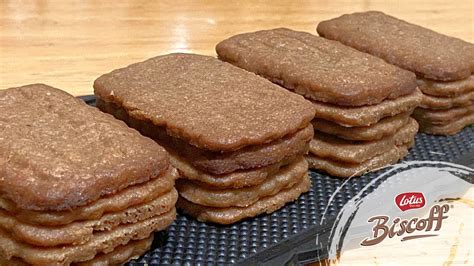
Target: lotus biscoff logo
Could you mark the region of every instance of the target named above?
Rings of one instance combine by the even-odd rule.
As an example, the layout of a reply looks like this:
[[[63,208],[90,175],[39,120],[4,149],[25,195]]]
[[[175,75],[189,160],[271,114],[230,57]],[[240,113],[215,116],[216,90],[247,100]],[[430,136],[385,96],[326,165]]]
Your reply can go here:
[[[396,196],[395,201],[396,205],[401,209],[399,210],[405,211],[410,209],[414,209],[421,208],[425,206],[425,200],[424,195],[420,192],[406,192],[408,193],[403,193]]]
[[[363,246],[371,246],[380,243],[387,237],[392,238],[396,236],[411,235],[405,236],[400,240],[403,241],[414,239],[437,236],[437,234],[429,234],[431,231],[435,232],[440,230],[444,219],[449,218],[445,214],[449,211],[449,207],[448,203],[443,205],[435,205],[431,207],[428,218],[421,218],[415,217],[411,219],[407,219],[403,220],[398,217],[394,218],[389,225],[390,217],[384,215],[374,216],[368,219],[368,223],[375,223],[372,230],[373,234],[372,236],[363,240],[360,244]],[[407,192],[397,195],[395,198],[395,202],[399,209],[404,212],[410,209],[415,209],[424,207],[426,203],[424,195],[419,192]]]

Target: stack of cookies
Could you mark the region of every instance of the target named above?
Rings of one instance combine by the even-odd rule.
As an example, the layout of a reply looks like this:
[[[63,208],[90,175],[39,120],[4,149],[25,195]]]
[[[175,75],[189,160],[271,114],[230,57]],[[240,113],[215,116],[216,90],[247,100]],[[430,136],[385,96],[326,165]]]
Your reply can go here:
[[[452,135],[457,133],[465,127],[474,123],[474,75],[470,75],[469,77],[463,80],[446,82],[437,81],[420,78],[418,79],[419,87],[424,94],[419,108],[415,109],[413,116],[420,124],[421,130],[427,133],[439,135]]]
[[[388,62],[416,73],[418,77],[418,85],[423,93],[421,104],[415,111],[413,115],[419,122],[421,131],[432,134],[443,135],[451,135],[460,131],[465,127],[474,123],[474,45],[459,39],[440,34],[430,30],[398,19],[380,12],[372,11],[347,15],[319,23],[317,30],[320,35],[382,58]]]
[[[98,100],[97,105],[101,110],[112,114],[164,146],[171,155],[171,162],[178,170],[181,176],[177,183],[177,188],[180,195],[177,206],[187,213],[201,221],[228,224],[263,213],[269,213],[298,198],[300,194],[309,190],[311,183],[306,171],[308,167],[303,157],[313,136],[313,130],[310,122],[314,115],[313,106],[301,96],[295,95],[253,74],[211,57],[189,54],[171,54],[153,58],[101,76],[94,82],[94,89]]]
[[[389,64],[378,58],[358,51],[334,41],[327,40],[307,33],[281,28],[237,35],[218,43],[216,50],[219,58],[264,77],[275,83],[304,96],[311,101],[316,110],[315,118],[312,122],[315,130],[314,137],[310,144],[310,153],[307,157],[310,167],[322,170],[337,177],[348,177],[362,174],[370,170],[394,163],[406,155],[408,150],[413,144],[418,125],[410,116],[414,109],[420,103],[421,93],[417,88],[415,74]]]
[[[154,232],[165,228],[172,223],[176,216],[175,205],[178,195],[173,185],[178,173],[170,164],[167,152],[153,141],[140,135],[136,130],[128,128],[125,124],[64,92],[41,84],[37,84],[0,91],[0,265],[23,264],[45,265],[94,264],[121,264],[144,253],[151,245]]]

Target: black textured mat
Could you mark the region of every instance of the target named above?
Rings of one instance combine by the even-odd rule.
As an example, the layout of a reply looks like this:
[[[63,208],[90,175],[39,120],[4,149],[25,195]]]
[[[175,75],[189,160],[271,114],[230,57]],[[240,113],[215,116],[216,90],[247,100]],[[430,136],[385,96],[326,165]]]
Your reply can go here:
[[[127,265],[158,265],[181,264],[194,265],[198,264],[205,265],[242,263],[251,264],[258,262],[258,253],[267,252],[269,247],[278,251],[278,245],[298,245],[290,241],[297,240],[298,233],[309,230],[313,233],[309,236],[315,238],[315,232],[325,230],[326,226],[319,226],[323,212],[327,206],[330,197],[343,181],[311,170],[312,189],[296,201],[269,215],[263,215],[228,226],[223,226],[201,223],[186,215],[178,214],[176,221],[172,224],[166,232],[156,233],[152,249],[139,259],[132,261]],[[453,136],[446,137],[417,134],[415,145],[403,161],[422,160],[457,162],[463,162],[473,168],[474,148],[474,125]],[[371,178],[378,175],[385,170],[381,170],[360,177],[351,179],[337,194],[326,215],[327,222],[332,223],[327,217],[334,217],[344,204],[370,182]],[[82,98],[89,104],[94,105],[95,101],[94,97],[87,96]],[[285,248],[281,247],[281,252],[285,252]],[[287,263],[283,260],[281,264]]]

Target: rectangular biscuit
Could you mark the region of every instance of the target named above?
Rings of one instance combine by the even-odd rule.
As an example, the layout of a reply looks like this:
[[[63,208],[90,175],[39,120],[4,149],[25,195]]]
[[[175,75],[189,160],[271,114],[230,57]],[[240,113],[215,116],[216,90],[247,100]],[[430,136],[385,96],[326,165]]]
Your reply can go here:
[[[474,91],[470,91],[472,92],[467,92],[458,96],[454,97],[440,97],[423,94],[421,102],[419,107],[427,109],[441,109],[445,110],[457,107],[463,107],[472,106],[474,103]]]
[[[98,254],[94,258],[90,260],[77,263],[73,264],[76,266],[87,266],[110,265],[121,265],[132,259],[140,256],[148,250],[149,250],[152,244],[153,240],[153,234],[147,238],[140,240],[135,240],[123,245],[117,247],[109,253]],[[0,265],[30,266],[30,264],[26,263],[24,260],[14,257],[7,259],[1,256],[0,257]]]
[[[441,34],[420,26],[412,24],[377,11],[370,11],[350,14],[318,23],[317,30],[320,36],[337,41],[381,58],[392,64],[416,73],[419,77],[436,80],[445,81],[463,80],[469,77],[474,71],[474,45],[459,39]]]
[[[418,119],[420,126],[420,131],[423,132],[435,135],[453,135],[459,132],[464,128],[470,125],[474,124],[474,113],[471,112],[452,120],[445,123],[438,124],[438,123],[434,124],[430,121],[422,120],[423,119]]]
[[[389,151],[400,145],[414,140],[414,137],[418,130],[418,123],[411,117],[408,122],[395,134],[378,140],[368,141],[350,141],[322,133],[320,134],[316,134],[310,145],[310,153],[321,158],[326,158],[340,162],[351,163],[362,163],[375,156]]]
[[[452,121],[462,117],[466,115],[474,113],[474,105],[470,105],[465,107],[458,107],[445,110],[436,110],[421,108],[417,108],[414,110],[413,115],[417,120],[430,121],[430,123],[437,123],[446,124]]]
[[[380,154],[361,163],[348,163],[316,156],[312,154],[308,154],[306,157],[310,168],[323,171],[333,176],[345,178],[362,175],[370,171],[395,163],[408,154],[408,149],[414,144],[414,140],[410,142],[396,147],[382,154]]]
[[[112,114],[117,118],[124,121],[130,126],[139,130],[142,134],[151,138],[165,146],[170,150],[175,150],[195,167],[213,174],[227,174],[235,171],[267,166],[306,153],[308,144],[313,135],[313,129],[309,121],[314,117],[314,108],[310,102],[267,81],[243,70],[209,57],[194,55],[171,55],[153,58],[146,65],[151,64],[153,60],[165,63],[151,66],[158,74],[162,67],[171,64],[179,65],[180,60],[191,61],[196,61],[196,66],[187,70],[190,75],[197,75],[202,79],[199,83],[201,87],[196,87],[190,83],[182,83],[181,91],[169,86],[167,81],[158,75],[156,83],[138,90],[137,95],[142,95],[141,90],[146,91],[153,87],[154,96],[144,96],[140,109],[128,110],[117,102],[108,102],[99,97],[97,107],[105,112]],[[263,96],[266,100],[259,99],[260,91],[247,84],[245,89],[241,89],[241,83],[236,82],[232,86],[219,83],[218,87],[214,87],[213,82],[204,73],[207,65],[217,68],[223,65],[229,70],[229,75],[235,72],[263,83],[264,93],[268,93],[267,97]],[[204,140],[200,137],[205,129],[210,138],[202,143],[216,143],[218,139],[230,141],[223,133],[242,143],[243,147],[228,149],[221,145],[222,150],[208,149],[210,145],[197,145],[195,139],[200,142]],[[150,103],[155,101],[162,101],[169,105],[167,110],[169,118],[177,117],[182,119],[177,121],[168,121],[164,117],[162,123],[166,122],[166,126],[160,126],[153,120],[157,117],[149,115],[150,120],[144,118],[139,115],[146,110],[156,110],[156,112],[164,112],[164,107]],[[186,117],[182,110],[178,112],[172,112],[173,106],[178,109],[183,104],[191,100],[198,110],[201,105],[206,111],[207,118],[197,117],[194,110],[190,107],[188,111],[191,117]],[[260,143],[245,142],[251,139],[251,135],[281,131],[286,129],[288,133],[280,138],[266,140]],[[189,138],[182,138],[167,126],[178,122],[183,128],[181,135],[186,134]],[[244,98],[240,100],[250,106],[252,101],[253,106],[241,110],[238,99],[228,100],[231,95]],[[279,112],[271,113],[278,107],[270,107],[277,102],[282,103],[287,95],[292,99],[279,107]],[[204,101],[199,99],[206,90],[214,95]],[[274,121],[277,117],[287,119],[295,119],[283,126],[281,121]],[[245,119],[258,123],[255,119],[260,120],[262,124],[252,129],[251,123],[247,123]],[[112,85],[109,89],[114,91],[114,97],[120,100],[119,93]],[[178,98],[185,90],[193,90],[184,98]],[[224,80],[229,79],[224,70],[219,78]],[[121,91],[128,95],[128,87],[121,87]],[[201,124],[195,124],[194,120],[201,120]],[[208,109],[209,105],[215,106],[213,110]],[[235,132],[229,132],[231,128],[235,128]],[[301,122],[305,127],[300,130]],[[264,120],[273,120],[274,124],[270,122]],[[212,130],[208,128],[213,123]],[[271,92],[276,88],[276,93]],[[131,99],[136,96],[131,94]],[[168,99],[174,99],[174,103]],[[266,108],[263,104],[269,104]],[[251,81],[246,78],[245,82]],[[135,82],[132,78],[131,83]],[[148,82],[154,82],[144,79]]]
[[[122,265],[131,260],[139,257],[151,248],[154,238],[152,234],[151,236],[145,239],[131,241],[124,245],[115,248],[112,252],[100,254],[95,257],[89,261],[79,263],[75,266],[88,266],[111,265]]]
[[[179,170],[180,174],[180,178],[192,181],[206,187],[211,187],[217,189],[238,189],[258,185],[264,182],[269,177],[279,172],[280,169],[285,166],[294,162],[300,156],[286,159],[274,164],[258,168],[236,171],[231,173],[219,175],[213,174],[200,170],[195,167],[184,158],[180,156],[172,149],[168,149],[170,154],[170,158],[171,164]]]
[[[417,79],[418,86],[421,91],[425,94],[440,97],[456,97],[474,91],[474,75],[471,75],[466,79],[455,81],[451,81],[445,82],[423,79],[421,78]]]
[[[192,54],[170,54],[152,58],[103,75],[94,81],[94,92],[101,101],[115,104],[124,109],[131,118],[144,121],[161,128],[169,135],[192,145],[200,149],[218,152],[229,152],[238,150],[248,146],[265,144],[282,138],[307,127],[314,116],[313,106],[302,97],[291,93],[251,73],[211,57]]]
[[[376,104],[388,99],[394,99],[400,96],[412,93],[416,86],[416,78],[414,74],[389,64],[378,58],[343,45],[308,33],[282,28],[269,30],[265,30],[233,36],[219,43],[216,48],[219,59],[223,60],[262,76],[282,86],[306,97],[317,101],[346,106],[358,106]]]
[[[297,183],[301,181],[302,177],[307,174],[308,165],[305,159],[301,156],[297,161],[283,167],[276,173],[268,177],[261,183],[257,185],[243,188],[233,189],[218,189],[190,181],[186,180],[178,180],[176,186],[180,196],[193,203],[205,206],[216,207],[246,207],[256,202],[260,199],[265,197],[274,195],[283,190],[292,187]]]
[[[256,216],[263,213],[271,213],[279,209],[289,202],[296,200],[302,194],[310,190],[311,184],[311,179],[306,173],[301,181],[290,188],[285,189],[274,195],[262,198],[250,206],[244,207],[231,207],[225,208],[211,207],[195,204],[181,197],[178,200],[177,205],[183,212],[195,217],[200,221],[205,222],[209,222],[221,224],[231,224],[243,219]]]
[[[169,159],[165,150],[151,140],[142,136],[135,130],[128,127],[123,123],[63,91],[41,84],[35,84],[16,88],[12,88],[0,91],[0,191],[1,197],[13,203],[19,209],[43,211],[52,210],[56,211],[68,210],[89,204],[104,196],[110,195],[130,186],[148,181],[161,175],[169,167]]]
[[[0,230],[9,230],[17,240],[39,247],[49,247],[69,245],[79,245],[84,244],[92,239],[94,233],[110,231],[123,224],[132,224],[171,211],[174,207],[178,196],[177,192],[174,188],[169,191],[161,195],[150,201],[141,203],[132,207],[114,212],[110,212],[97,219],[83,220],[60,226],[52,226],[34,225],[24,222],[16,217],[14,213],[10,213],[0,210]]]
[[[174,208],[168,212],[136,223],[118,226],[113,230],[94,234],[91,240],[81,245],[69,245],[47,248],[34,246],[17,240],[9,231],[0,230],[0,255],[7,259],[18,258],[28,263],[35,265],[54,265],[63,264],[68,265],[72,263],[85,261],[93,259],[98,254],[108,251],[134,240],[139,240],[147,238],[154,232],[164,229],[170,225],[176,216],[176,212]]]
[[[358,107],[348,107],[313,101],[312,102],[316,109],[316,113],[315,117],[333,122],[345,127],[354,127],[369,126],[378,122],[384,118],[393,116],[402,113],[411,113],[419,104],[421,100],[422,94],[417,88],[412,94],[407,95],[391,100],[386,100],[378,104]]]
[[[307,152],[309,142],[312,138],[313,134],[313,130],[311,124],[304,128],[294,133],[289,134],[279,139],[259,145],[250,145],[234,151],[222,152],[224,151],[212,151],[193,146],[184,140],[177,137],[170,136],[165,128],[156,125],[148,121],[135,118],[123,108],[121,108],[116,104],[102,101],[98,98],[97,105],[98,108],[108,113],[112,114],[117,118],[124,121],[130,126],[138,130],[144,135],[153,139],[166,148],[171,152],[175,152],[184,158],[195,167],[201,170],[217,175],[228,174],[239,170],[243,170],[264,167],[301,155]],[[312,103],[306,102],[310,105]]]
[[[322,119],[313,119],[312,124],[316,131],[317,131],[336,136],[340,138],[348,140],[363,141],[371,141],[376,140],[395,134],[408,120],[411,113],[409,112],[405,112],[392,116],[386,117],[380,120],[376,123],[372,125],[368,126],[356,127],[347,127],[339,125],[339,124]]]
[[[14,213],[16,218],[26,223],[48,227],[49,226],[54,226],[58,227],[69,224],[76,221],[83,220],[99,219],[105,213],[116,212],[144,202],[150,201],[162,194],[173,189],[175,182],[178,176],[177,170],[170,166],[166,173],[161,176],[150,181],[128,187],[114,194],[103,197],[92,203],[84,206],[78,207],[74,209],[61,211],[35,211],[18,208],[14,203],[8,200],[0,198],[0,208],[10,213]]]

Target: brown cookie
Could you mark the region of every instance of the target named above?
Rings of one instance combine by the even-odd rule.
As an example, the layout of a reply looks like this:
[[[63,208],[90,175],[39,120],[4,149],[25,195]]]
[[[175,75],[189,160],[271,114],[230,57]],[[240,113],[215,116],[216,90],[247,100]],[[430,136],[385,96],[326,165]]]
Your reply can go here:
[[[391,100],[386,100],[378,104],[358,107],[346,107],[319,102],[314,101],[312,102],[316,109],[316,118],[323,119],[336,123],[343,126],[350,127],[370,126],[376,123],[380,120],[386,117],[390,117],[401,113],[412,112],[419,104],[421,100],[422,94],[417,88],[414,93]]]
[[[408,122],[395,134],[378,140],[370,141],[350,141],[326,134],[322,133],[316,134],[310,145],[310,154],[314,155],[317,157],[344,163],[351,163],[353,164],[362,163],[376,156],[387,152],[403,144],[414,140],[414,137],[418,130],[418,124],[414,119],[410,118]]]
[[[264,167],[238,171],[227,174],[219,175],[214,175],[198,169],[194,167],[183,158],[175,153],[172,149],[168,149],[170,152],[170,160],[173,166],[179,170],[180,174],[180,178],[191,180],[196,184],[206,187],[210,187],[218,189],[235,189],[253,186],[263,183],[268,177],[277,173],[280,169],[298,159],[292,158]]]
[[[111,251],[116,247],[123,245],[133,240],[138,240],[147,238],[155,231],[164,229],[172,223],[177,213],[173,209],[167,213],[157,216],[132,224],[122,225],[117,227],[113,230],[94,234],[94,236],[87,242],[81,245],[77,245],[73,246],[69,245],[49,248],[33,246],[17,240],[8,231],[0,230],[0,257],[7,259],[14,257],[21,259],[26,262],[32,264],[46,265],[67,264],[91,260],[98,254]]]
[[[315,130],[339,137],[340,138],[348,140],[365,141],[377,140],[386,137],[393,135],[404,125],[405,125],[408,120],[410,113],[402,113],[400,114],[384,118],[374,124],[369,126],[355,127],[347,127],[339,125],[339,124],[322,119],[313,119],[312,123]],[[317,131],[315,134],[318,135]]]
[[[429,121],[419,120],[420,126],[420,131],[423,132],[436,135],[453,135],[459,132],[467,126],[474,124],[474,113],[471,112],[456,119],[448,122],[444,124],[434,124]]]
[[[94,83],[94,91],[97,97],[103,101],[113,103],[124,109],[134,119],[141,120],[162,128],[169,135],[204,150],[220,152],[230,152],[254,145],[260,145],[280,139],[307,127],[314,116],[313,106],[301,96],[293,94],[266,80],[232,65],[218,60],[212,57],[190,54],[170,54],[160,56],[113,71],[98,78]]]
[[[90,241],[94,233],[102,231],[110,231],[122,224],[132,224],[168,212],[174,208],[178,195],[176,190],[174,189],[148,202],[116,212],[106,213],[100,219],[79,221],[61,226],[42,226],[25,223],[8,213],[0,210],[0,228],[9,232],[18,240],[36,246],[49,247],[63,245],[80,245]]]
[[[370,11],[366,12],[356,13],[346,15],[326,21],[320,22],[317,28],[319,35],[329,39],[338,41],[346,45],[379,57],[390,63],[411,71],[424,78],[445,81],[460,80],[468,78],[474,70],[474,45],[459,39],[447,36],[422,27],[404,21],[377,11]]]
[[[388,99],[395,99],[400,96],[412,93],[416,86],[416,78],[414,74],[389,64],[380,59],[335,42],[307,33],[281,28],[236,35],[219,43],[216,48],[219,58],[235,65],[262,76],[284,87],[313,100],[346,106],[358,106],[376,104]]]
[[[412,116],[419,121],[428,121],[433,124],[446,124],[453,121],[458,119],[466,115],[474,113],[474,105],[471,105],[463,107],[458,107],[445,110],[436,110],[420,108],[415,109]]]
[[[12,202],[0,198],[0,207],[13,215],[18,219],[26,223],[48,226],[55,226],[66,225],[75,221],[99,219],[106,213],[115,212],[126,209],[132,206],[148,202],[169,191],[174,188],[175,180],[178,176],[177,170],[170,166],[169,169],[160,177],[147,182],[132,186],[122,190],[115,194],[104,197],[88,205],[65,211],[51,211],[47,212],[24,210],[16,207]]]
[[[136,258],[140,256],[148,250],[149,250],[153,241],[153,234],[149,237],[141,240],[131,241],[125,245],[118,246],[112,251],[108,253],[102,254],[98,254],[92,259],[88,261],[76,263],[72,265],[79,266],[105,266],[122,265],[128,261],[132,259]],[[7,259],[1,256],[0,257],[0,265],[21,266],[26,266],[30,265],[22,260],[14,257],[10,259]]]
[[[145,182],[159,176],[168,168],[169,162],[167,152],[151,140],[143,137],[136,130],[128,128],[123,122],[117,120],[93,107],[88,106],[82,101],[60,90],[41,84],[35,84],[0,91],[0,190],[1,198],[11,201],[19,208],[33,210],[69,210],[95,201],[101,197],[113,194],[129,186]]]
[[[309,191],[311,185],[311,181],[308,175],[306,174],[301,182],[296,184],[294,187],[280,191],[280,192],[272,196],[266,197],[247,207],[234,207],[226,208],[208,207],[192,203],[181,197],[178,200],[177,207],[181,209],[186,213],[194,217],[203,222],[209,222],[221,224],[231,224],[243,219],[256,216],[263,213],[271,213],[281,208],[287,203],[295,200],[303,193]]]
[[[251,145],[235,151],[225,152],[208,151],[191,145],[185,141],[171,136],[162,128],[143,120],[136,119],[129,115],[124,108],[122,108],[115,104],[105,102],[99,99],[97,103],[98,108],[104,111],[112,114],[117,118],[124,121],[130,126],[139,130],[142,134],[151,138],[167,148],[171,152],[177,153],[194,166],[199,169],[215,175],[228,174],[236,171],[263,167],[289,160],[290,159],[303,154],[307,152],[308,144],[313,135],[313,130],[311,124],[296,132],[285,136],[283,138],[259,145]]]
[[[422,97],[422,100],[419,107],[429,109],[442,109],[444,110],[457,107],[461,107],[472,106],[474,103],[474,90],[460,95],[459,96],[447,98],[448,97],[440,97],[432,96],[424,94]]]
[[[270,176],[261,184],[254,186],[237,189],[218,189],[207,187],[185,180],[178,180],[176,185],[181,197],[193,203],[206,206],[215,207],[246,207],[257,202],[260,198],[271,196],[276,194],[282,190],[287,189],[294,186],[297,182],[301,181],[302,177],[307,174],[308,164],[302,156],[299,160],[282,168],[282,169],[272,176]]]
[[[429,95],[440,97],[456,97],[474,91],[474,75],[472,75],[467,78],[462,80],[446,82],[436,81],[432,80],[422,79],[421,78],[417,79],[418,86],[423,93]]]
[[[153,235],[145,239],[132,241],[124,245],[117,247],[111,252],[103,254],[99,254],[91,260],[85,262],[75,263],[75,266],[105,266],[122,265],[127,262],[131,260],[139,257],[149,250],[152,244],[153,240]]]
[[[384,153],[369,159],[359,164],[347,163],[342,162],[324,158],[317,157],[312,154],[307,155],[306,158],[309,164],[310,168],[320,170],[325,172],[333,176],[345,178],[350,177],[363,175],[367,172],[389,165],[395,163],[407,155],[408,149],[413,145],[414,141],[409,142],[411,143],[399,146]]]

